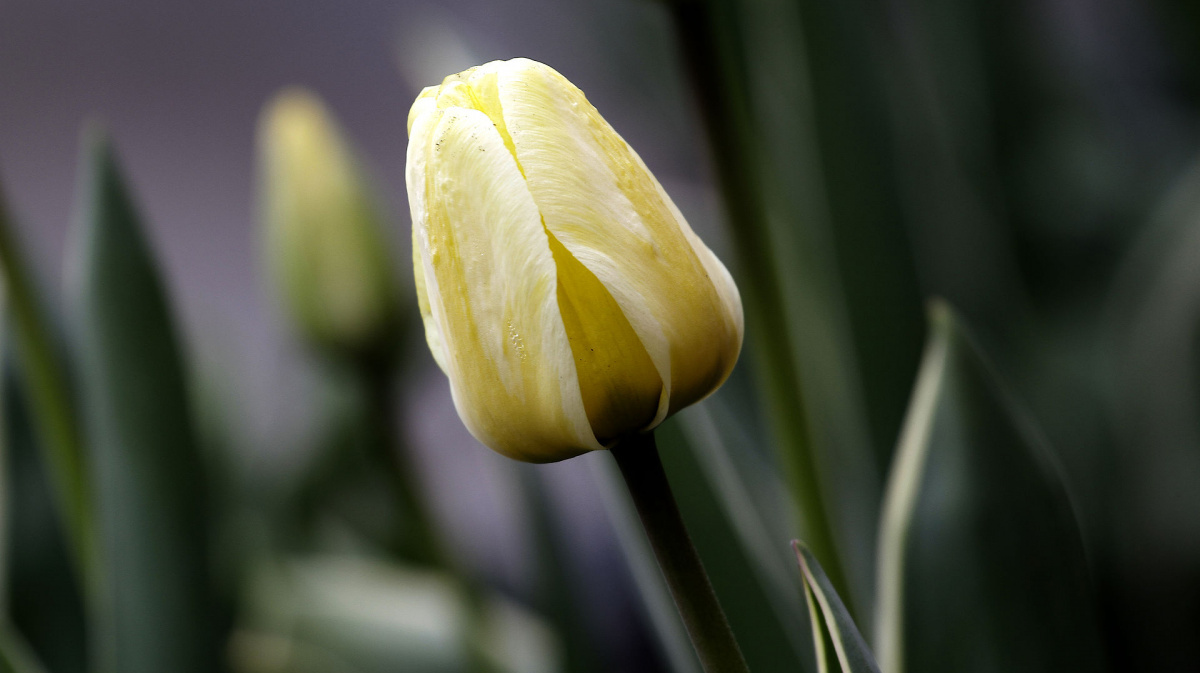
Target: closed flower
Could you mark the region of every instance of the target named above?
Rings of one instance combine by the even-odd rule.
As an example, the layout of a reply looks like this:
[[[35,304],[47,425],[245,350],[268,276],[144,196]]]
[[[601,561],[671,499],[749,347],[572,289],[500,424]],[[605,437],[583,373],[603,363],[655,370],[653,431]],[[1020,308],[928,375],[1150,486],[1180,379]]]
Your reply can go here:
[[[422,92],[410,111],[407,185],[413,222],[413,253],[417,292],[429,347],[449,379],[457,411],[475,437],[498,452],[525,461],[548,462],[607,447],[629,435],[651,429],[674,412],[707,396],[725,381],[740,351],[744,323],[739,294],[726,268],[698,238],[638,155],[609,125],[576,87],[550,67],[523,58],[474,67]]]
[[[260,139],[265,245],[269,268],[282,297],[287,315],[310,342],[344,351],[363,352],[390,348],[393,329],[398,321],[397,291],[379,208],[363,172],[334,121],[318,98],[303,89],[289,89],[277,96],[264,111],[260,129]]]

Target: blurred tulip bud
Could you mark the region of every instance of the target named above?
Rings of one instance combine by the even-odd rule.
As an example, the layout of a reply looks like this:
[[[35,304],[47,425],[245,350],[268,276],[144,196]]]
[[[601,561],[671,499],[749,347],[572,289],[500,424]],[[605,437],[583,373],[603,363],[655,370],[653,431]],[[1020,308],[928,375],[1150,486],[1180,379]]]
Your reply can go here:
[[[383,233],[381,211],[364,173],[328,111],[314,94],[298,88],[281,92],[265,109],[260,127],[260,150],[266,254],[270,272],[283,300],[287,314],[305,338],[321,346],[356,353],[375,353],[388,348],[398,317],[397,295],[391,260]]]
[[[504,455],[533,462],[555,461],[608,446],[629,435],[654,428],[670,414],[707,396],[724,382],[736,361],[742,341],[743,319],[739,293],[725,267],[699,239],[641,159],[570,82],[550,67],[523,58],[469,69],[421,92],[410,112],[407,185],[413,224],[414,266],[418,299],[431,352],[448,377],[458,412],[477,439]]]

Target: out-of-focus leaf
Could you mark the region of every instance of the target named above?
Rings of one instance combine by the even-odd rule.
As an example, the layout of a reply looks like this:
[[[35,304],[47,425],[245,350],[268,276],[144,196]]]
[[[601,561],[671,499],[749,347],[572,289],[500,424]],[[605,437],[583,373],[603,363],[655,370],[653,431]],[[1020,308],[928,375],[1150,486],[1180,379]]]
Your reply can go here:
[[[557,644],[548,628],[528,612],[496,598],[484,601],[482,629],[474,628],[471,599],[465,589],[444,573],[348,556],[314,556],[263,565],[252,580],[245,626],[234,639],[232,650],[236,673],[329,673],[351,671],[357,673],[464,673],[473,663],[463,642],[474,636],[480,640],[468,646],[479,649],[498,673],[553,673],[560,670]]]
[[[43,457],[37,446],[38,437],[33,430],[22,387],[9,361],[0,378],[0,442],[6,469],[0,488],[7,502],[8,518],[4,543],[8,552],[5,572],[8,586],[5,607],[13,629],[21,633],[25,641],[49,670],[59,673],[83,673],[87,667],[84,604],[61,519],[58,514]]]
[[[2,191],[0,191],[0,271],[12,321],[18,363],[47,470],[52,482],[59,512],[65,523],[81,582],[86,582],[94,567],[94,540],[88,479],[83,461],[78,422],[66,377],[65,366],[56,353],[54,340],[16,241]]]
[[[0,673],[45,673],[46,669],[37,659],[34,654],[20,636],[7,621],[0,619]]]
[[[1082,540],[1062,478],[1049,451],[1024,417],[1019,415],[949,307],[937,302],[930,308],[930,337],[888,485],[880,532],[878,642],[881,669],[889,673],[955,671],[1103,671],[1103,652],[1093,608],[1089,575]]]
[[[841,673],[879,673],[879,668],[853,620],[811,551],[798,541],[792,542],[803,579],[805,595],[810,617],[819,673],[827,673],[831,669],[827,642],[833,646]]]
[[[10,530],[10,517],[12,481],[9,475],[10,470],[9,466],[11,450],[8,428],[9,424],[6,392],[4,384],[8,377],[4,375],[8,359],[5,344],[0,342],[0,618],[8,617],[9,609],[9,562],[11,541]],[[6,342],[7,338],[2,319],[7,317],[3,311],[4,301],[0,294],[0,337]]]
[[[913,364],[899,364],[904,343],[918,339],[896,322],[891,361],[874,356],[875,329],[859,318],[876,316],[863,304],[853,313],[848,306],[850,279],[857,299],[872,294],[867,279],[841,275],[838,251],[863,251],[903,235],[890,223],[872,218],[890,211],[885,205],[869,214],[862,181],[852,201],[844,200],[847,176],[888,164],[860,153],[848,160],[824,162],[806,44],[807,33],[797,4],[776,1],[682,0],[671,4],[713,146],[716,168],[730,218],[738,263],[734,269],[746,304],[748,345],[755,357],[767,415],[792,490],[800,530],[850,604],[856,595],[868,596],[872,579],[869,564],[861,561],[872,557],[880,478],[872,445],[861,359],[871,347],[872,376],[893,377]],[[874,272],[908,268],[906,278],[881,280],[893,309],[913,302],[911,264],[901,258],[903,246],[889,246],[899,264],[872,264]],[[879,428],[895,424],[896,412],[880,397]],[[871,132],[839,129],[828,139],[865,138]],[[868,245],[853,242],[864,231],[876,230]],[[837,190],[832,190],[825,171],[838,170]],[[838,247],[835,229],[846,232],[845,246]],[[826,148],[832,158],[840,151],[837,146]],[[852,116],[833,112],[844,123]],[[879,391],[896,387],[890,380]],[[840,81],[833,75],[822,82]]]
[[[102,673],[210,672],[220,670],[212,587],[207,564],[210,559],[202,494],[204,471],[192,427],[180,351],[163,284],[108,142],[97,133],[87,138],[82,165],[80,215],[71,260],[83,408],[90,442],[89,462],[95,489],[101,571],[98,581],[95,634]]]
[[[1200,460],[1200,266],[1200,166],[1197,160],[1169,189],[1114,284],[1109,316],[1111,333],[1116,337],[1114,396],[1122,413],[1116,416],[1119,444],[1109,471],[1113,476],[1101,484],[1110,500],[1104,533],[1112,540],[1107,569],[1114,586],[1111,610],[1119,616],[1136,615],[1136,625],[1114,624],[1112,630],[1121,666],[1156,671],[1188,671],[1200,660],[1200,641],[1193,637],[1200,619]]]

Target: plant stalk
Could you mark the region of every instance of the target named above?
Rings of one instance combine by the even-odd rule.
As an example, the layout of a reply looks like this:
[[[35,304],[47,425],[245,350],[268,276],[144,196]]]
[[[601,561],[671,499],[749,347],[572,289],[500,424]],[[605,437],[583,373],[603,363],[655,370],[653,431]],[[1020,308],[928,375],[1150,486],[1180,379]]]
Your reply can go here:
[[[705,673],[748,673],[748,668],[685,526],[670,488],[652,432],[629,437],[612,448],[611,452],[622,474],[661,569]]]

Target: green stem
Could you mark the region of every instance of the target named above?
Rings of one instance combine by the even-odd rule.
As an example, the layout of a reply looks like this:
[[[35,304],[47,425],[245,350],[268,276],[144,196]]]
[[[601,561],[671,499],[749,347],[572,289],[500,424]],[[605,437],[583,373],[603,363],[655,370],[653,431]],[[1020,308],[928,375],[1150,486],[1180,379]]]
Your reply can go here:
[[[46,669],[13,625],[4,617],[0,617],[0,673],[45,673]]]
[[[611,452],[623,476],[675,603],[706,673],[748,673],[747,666],[687,531],[671,491],[652,432],[628,438],[612,448]]]
[[[51,479],[59,513],[63,522],[80,580],[85,588],[90,588],[90,572],[95,552],[88,485],[83,461],[82,442],[64,368],[54,349],[54,344],[14,238],[4,199],[0,192],[0,274],[12,317],[20,371],[28,396],[41,450]]]
[[[670,5],[714,155],[716,171],[729,214],[752,340],[756,347],[756,371],[763,382],[773,425],[796,504],[804,540],[819,560],[833,584],[850,605],[850,594],[825,504],[809,425],[798,363],[791,347],[791,331],[786,318],[787,307],[771,240],[768,215],[762,198],[762,179],[753,119],[746,105],[748,97],[735,29],[737,24],[727,3],[716,3],[711,0],[677,0]]]

